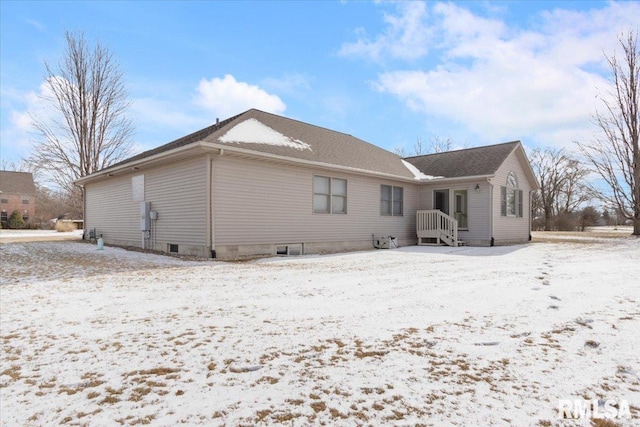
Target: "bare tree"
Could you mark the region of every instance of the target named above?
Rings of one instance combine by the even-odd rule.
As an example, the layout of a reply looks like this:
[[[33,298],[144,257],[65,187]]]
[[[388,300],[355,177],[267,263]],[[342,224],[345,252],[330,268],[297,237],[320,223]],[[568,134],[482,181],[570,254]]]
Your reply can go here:
[[[449,138],[443,139],[438,136],[435,136],[430,139],[429,153],[437,153],[451,151],[453,148],[453,141]]]
[[[540,185],[540,189],[533,198],[533,205],[534,215],[541,213],[544,217],[544,229],[548,231],[553,230],[563,218],[569,218],[584,203],[594,198],[595,192],[586,180],[590,171],[576,159],[569,155],[562,149],[544,149],[536,148],[529,154],[532,167]]]
[[[33,172],[30,164],[22,159],[18,164],[14,160],[3,159],[0,163],[0,170],[8,171],[23,172]]]
[[[449,138],[443,139],[438,136],[430,138],[428,145],[424,143],[421,137],[416,138],[416,142],[414,143],[413,150],[409,156],[419,156],[429,154],[439,153],[449,151],[451,151],[454,147],[453,141]],[[393,149],[394,153],[401,157],[407,157],[407,153],[403,147],[398,146]]]
[[[66,33],[66,49],[60,62],[54,67],[45,61],[47,74],[44,101],[52,114],[31,114],[38,139],[28,162],[47,174],[48,179],[63,191],[76,195],[76,200],[82,201],[80,191],[74,186],[73,181],[111,165],[131,155],[132,147],[131,137],[133,130],[132,122],[125,115],[130,104],[124,86],[122,74],[110,51],[98,42],[92,48],[81,34]]]
[[[618,37],[623,57],[620,61],[614,52],[611,56],[605,55],[611,71],[610,90],[607,96],[601,97],[602,110],[595,111],[594,122],[599,129],[593,141],[585,143],[578,142],[578,146],[598,174],[606,184],[607,190],[603,197],[607,204],[613,206],[627,219],[633,221],[633,235],[640,235],[640,150],[639,146],[640,126],[639,112],[640,96],[639,88],[640,70],[640,56],[637,31],[630,30]]]

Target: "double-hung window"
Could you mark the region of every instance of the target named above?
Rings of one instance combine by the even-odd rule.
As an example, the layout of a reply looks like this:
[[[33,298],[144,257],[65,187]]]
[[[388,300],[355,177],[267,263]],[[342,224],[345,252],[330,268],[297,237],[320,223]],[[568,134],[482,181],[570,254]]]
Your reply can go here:
[[[518,188],[518,181],[514,172],[509,172],[507,177],[506,186],[501,186],[501,216],[523,217],[523,191]]]
[[[386,185],[381,185],[381,194],[380,213],[384,216],[403,216],[403,187],[399,187]]]
[[[343,179],[320,176],[313,176],[313,212],[318,213],[347,214],[347,181]]]

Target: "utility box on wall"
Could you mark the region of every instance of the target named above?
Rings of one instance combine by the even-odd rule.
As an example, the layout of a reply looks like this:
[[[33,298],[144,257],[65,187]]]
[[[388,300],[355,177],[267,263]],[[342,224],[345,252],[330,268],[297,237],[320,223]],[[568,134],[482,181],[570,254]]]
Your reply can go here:
[[[151,230],[151,214],[150,216],[151,208],[151,202],[147,202],[143,201],[140,205],[140,231],[147,231]]]

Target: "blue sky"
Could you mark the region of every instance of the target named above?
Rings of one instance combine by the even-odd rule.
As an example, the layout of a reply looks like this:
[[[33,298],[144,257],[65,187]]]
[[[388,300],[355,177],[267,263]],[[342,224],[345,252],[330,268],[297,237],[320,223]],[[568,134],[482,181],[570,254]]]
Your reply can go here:
[[[456,147],[484,145],[520,139],[527,146],[572,147],[572,141],[590,138],[594,131],[589,119],[597,104],[596,95],[606,90],[607,68],[602,54],[616,49],[616,35],[626,28],[637,28],[640,17],[640,2],[565,1],[391,2],[323,1],[99,2],[13,1],[0,1],[0,157],[16,162],[30,153],[32,138],[28,111],[38,111],[45,73],[43,61],[57,62],[64,47],[64,30],[83,31],[90,41],[98,40],[111,49],[120,64],[132,103],[130,114],[136,125],[135,142],[138,151],[152,148],[253,107],[348,133],[387,149],[402,147],[410,154],[418,137],[427,143],[432,138],[451,139]]]

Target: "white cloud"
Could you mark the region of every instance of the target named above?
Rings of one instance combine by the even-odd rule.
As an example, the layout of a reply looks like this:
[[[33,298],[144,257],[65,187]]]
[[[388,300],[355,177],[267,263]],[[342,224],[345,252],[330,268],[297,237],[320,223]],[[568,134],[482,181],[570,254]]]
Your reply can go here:
[[[302,92],[307,92],[311,90],[311,85],[308,77],[300,73],[289,73],[279,78],[270,77],[263,80],[263,84],[268,87],[276,90],[279,92],[294,95],[298,95]]]
[[[46,26],[42,23],[39,21],[32,19],[26,19],[26,23],[30,25],[36,29],[41,32],[43,32],[46,30]]]
[[[432,28],[426,25],[428,14],[426,6],[423,2],[402,2],[398,5],[399,15],[385,14],[383,18],[388,27],[384,33],[377,36],[372,40],[367,35],[365,30],[361,28],[356,31],[358,38],[357,42],[343,44],[339,52],[341,56],[361,56],[378,61],[384,56],[409,60],[419,58],[427,54],[432,36]]]
[[[286,111],[286,104],[276,95],[270,94],[266,91],[255,85],[237,81],[232,75],[228,74],[221,78],[214,78],[210,80],[202,79],[197,88],[197,93],[195,99],[196,104],[209,110],[221,118],[227,118],[251,108],[254,108],[278,114]]]
[[[203,127],[215,121],[215,118],[201,114],[196,114],[186,110],[184,105],[175,100],[168,100],[149,97],[137,98],[132,100],[130,112],[138,125],[150,129],[161,127],[165,129],[177,130],[181,132],[193,131],[199,127]]]
[[[608,87],[602,73],[606,68],[602,52],[611,52],[616,46],[616,36],[625,28],[635,28],[640,14],[640,3],[611,3],[602,8],[585,11],[570,11],[555,9],[535,17],[534,27],[527,29],[511,26],[502,21],[477,15],[465,8],[452,3],[435,3],[429,12],[421,2],[422,8],[414,4],[411,11],[405,4],[399,7],[400,16],[394,21],[387,21],[387,28],[374,41],[360,44],[370,50],[353,48],[350,53],[368,54],[371,59],[398,58],[397,52],[416,47],[413,40],[389,36],[398,34],[396,23],[409,19],[408,14],[415,18],[415,10],[420,10],[421,27],[411,30],[418,34],[438,34],[432,41],[432,52],[416,50],[413,59],[422,54],[424,61],[423,66],[382,72],[372,84],[378,91],[396,96],[412,109],[423,113],[428,117],[439,117],[458,123],[483,139],[497,141],[532,137],[541,145],[568,145],[573,140],[590,136],[589,116],[593,113],[598,91]]]
[[[37,117],[50,116],[52,113],[51,109],[43,99],[51,95],[51,91],[46,81],[41,83],[37,91],[21,92],[9,87],[2,88],[2,108],[7,111],[8,119],[8,126],[3,127],[1,136],[2,157],[16,161],[21,157],[27,157],[32,146],[35,135],[35,131],[33,125],[33,117]]]

